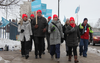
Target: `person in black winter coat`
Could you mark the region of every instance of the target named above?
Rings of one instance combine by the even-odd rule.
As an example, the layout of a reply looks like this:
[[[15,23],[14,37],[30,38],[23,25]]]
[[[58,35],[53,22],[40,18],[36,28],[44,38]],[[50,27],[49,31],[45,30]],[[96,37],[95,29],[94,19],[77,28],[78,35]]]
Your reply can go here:
[[[30,44],[29,52],[30,51],[31,53],[33,43],[32,40],[34,40],[34,29],[33,31],[32,24],[34,17],[35,19],[34,14],[31,14],[30,17],[31,29],[32,27],[32,33],[33,35],[31,35]]]
[[[66,37],[67,39],[67,36],[65,32],[65,31],[67,27],[68,25],[69,27],[69,19],[67,19],[64,26],[63,27],[64,38],[66,45],[65,44],[66,48],[66,54],[67,52],[66,56],[68,56],[68,50],[67,41]]]
[[[35,50],[35,57],[37,60],[38,57],[38,53],[39,55],[39,57],[40,59],[43,52],[43,46],[45,34],[47,25],[47,21],[43,16],[42,18],[42,14],[41,16],[42,12],[43,11],[39,10],[37,12],[37,21],[36,23],[36,18],[33,19],[32,28],[33,26],[34,32],[34,36]]]
[[[75,21],[73,17],[71,17],[69,23],[70,21],[70,25],[68,26],[67,27],[65,32],[67,35],[67,45],[69,49],[68,52],[69,50],[69,59],[67,60],[71,61],[71,59],[72,53],[71,55],[72,51],[73,48],[74,58],[75,63],[76,63],[80,62],[77,60],[77,51],[78,41],[78,37],[80,40],[80,35],[78,26],[75,25]]]

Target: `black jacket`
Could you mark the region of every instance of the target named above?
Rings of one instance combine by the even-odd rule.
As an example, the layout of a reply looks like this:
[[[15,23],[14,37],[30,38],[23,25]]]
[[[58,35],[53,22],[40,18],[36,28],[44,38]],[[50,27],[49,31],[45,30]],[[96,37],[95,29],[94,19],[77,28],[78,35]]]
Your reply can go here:
[[[65,32],[67,37],[66,39],[67,41],[67,46],[78,46],[78,37],[80,40],[80,35],[78,26],[73,27],[75,28],[75,31],[74,32],[70,32],[70,31],[72,28],[70,25],[68,26],[67,27]]]
[[[37,17],[37,21],[38,25],[37,23],[38,27],[39,28],[35,29],[36,22],[36,18],[33,19],[32,26],[34,30],[34,36],[37,37],[45,37],[45,32],[44,34],[43,29],[47,27],[48,23],[47,25],[47,21],[44,17],[40,16],[42,17]]]
[[[31,20],[30,24],[31,22],[32,33],[34,37],[34,30],[32,25],[33,21],[33,19],[29,19]]]
[[[65,32],[68,25],[67,24],[63,26],[63,30],[64,36],[64,40],[66,40],[67,36]]]

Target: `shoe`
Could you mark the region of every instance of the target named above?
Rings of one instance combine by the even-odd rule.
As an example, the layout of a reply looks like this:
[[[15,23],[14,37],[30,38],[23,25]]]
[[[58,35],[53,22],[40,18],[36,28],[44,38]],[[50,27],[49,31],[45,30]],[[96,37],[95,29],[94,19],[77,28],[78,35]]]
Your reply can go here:
[[[74,56],[74,63],[78,63],[80,61],[77,60],[77,56]]]
[[[60,60],[59,58],[56,59],[58,63]]]
[[[39,58],[42,58],[40,55]]]
[[[36,59],[39,57],[35,56],[35,60]]]
[[[22,55],[22,57],[25,57],[25,55]]]
[[[42,53],[45,54],[45,52]]]
[[[78,54],[81,56],[82,56],[82,53]]]
[[[71,56],[70,54],[68,61],[70,62],[71,60]]]
[[[82,56],[86,58],[88,56]]]
[[[29,57],[29,55],[26,55],[25,58],[28,59]]]

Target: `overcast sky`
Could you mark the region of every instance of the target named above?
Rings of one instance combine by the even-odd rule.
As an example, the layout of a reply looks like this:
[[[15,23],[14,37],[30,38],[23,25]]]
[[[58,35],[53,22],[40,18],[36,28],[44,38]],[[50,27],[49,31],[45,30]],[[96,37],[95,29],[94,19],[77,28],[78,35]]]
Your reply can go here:
[[[79,23],[82,23],[84,18],[86,18],[84,17],[88,18],[89,21],[88,22],[92,24],[93,26],[95,22],[97,22],[100,17],[100,6],[99,8],[100,4],[100,0],[60,0],[60,19],[62,22],[63,23],[64,16],[66,16],[66,18],[74,17],[76,20],[75,10],[80,4],[80,10],[78,14],[78,19]],[[52,14],[58,14],[58,0],[40,0],[43,2],[41,3],[46,3],[47,5],[47,9],[52,9],[53,10]],[[26,1],[28,0],[24,0],[22,1]],[[77,20],[76,21],[77,23]]]

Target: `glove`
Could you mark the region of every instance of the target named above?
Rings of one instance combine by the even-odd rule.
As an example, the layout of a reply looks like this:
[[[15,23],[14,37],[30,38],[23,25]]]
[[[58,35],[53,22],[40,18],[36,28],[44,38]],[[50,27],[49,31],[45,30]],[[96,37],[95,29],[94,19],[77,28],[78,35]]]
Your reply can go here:
[[[55,29],[55,27],[52,27],[51,31],[52,33]]]
[[[35,26],[36,30],[38,27],[37,23]]]
[[[44,34],[46,32],[46,28],[44,28],[43,30]]]
[[[73,28],[69,31],[74,32],[75,30],[75,28]]]
[[[22,29],[21,32],[22,33],[25,31]]]

